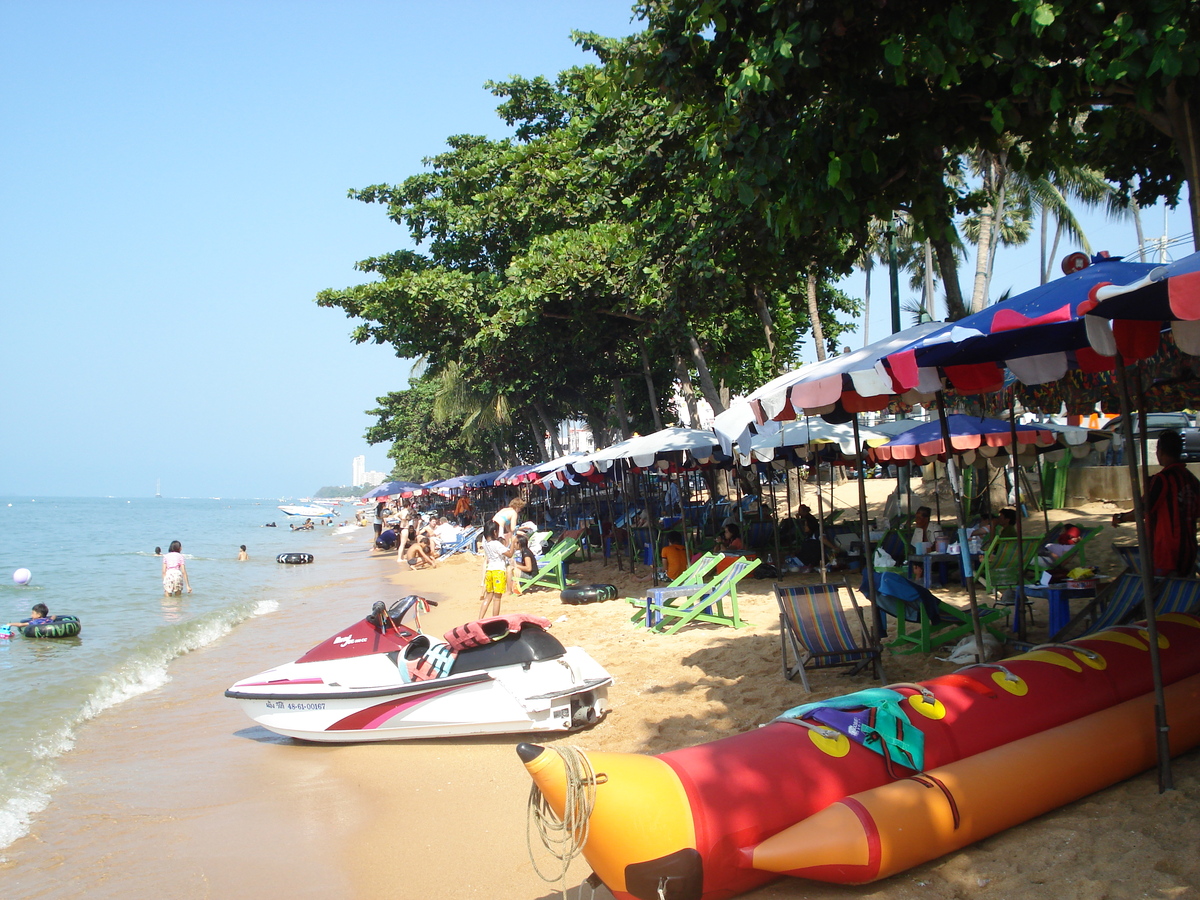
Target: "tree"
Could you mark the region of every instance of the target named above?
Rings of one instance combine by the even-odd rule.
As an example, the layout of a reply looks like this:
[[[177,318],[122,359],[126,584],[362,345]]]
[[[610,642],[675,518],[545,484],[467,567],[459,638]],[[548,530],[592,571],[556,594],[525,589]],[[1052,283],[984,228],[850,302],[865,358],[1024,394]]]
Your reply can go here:
[[[722,161],[725,188],[751,200],[778,229],[803,236],[830,229],[864,244],[871,217],[887,220],[904,210],[934,247],[952,319],[966,313],[953,264],[953,218],[979,210],[982,196],[957,187],[965,154],[975,149],[996,153],[1015,139],[1027,148],[1018,165],[1032,177],[1041,177],[1086,151],[1107,156],[1090,162],[1125,184],[1136,178],[1139,202],[1178,196],[1171,176],[1184,171],[1191,186],[1193,218],[1197,218],[1200,118],[1195,107],[1200,51],[1200,5],[1180,0],[1147,0],[1113,13],[1102,3],[1009,0],[980,5],[963,2],[748,4],[736,0],[662,0],[637,7],[650,26],[627,57],[628,78],[662,86],[674,101],[690,104],[705,117],[699,153]],[[1098,108],[1077,130],[1078,115]]]

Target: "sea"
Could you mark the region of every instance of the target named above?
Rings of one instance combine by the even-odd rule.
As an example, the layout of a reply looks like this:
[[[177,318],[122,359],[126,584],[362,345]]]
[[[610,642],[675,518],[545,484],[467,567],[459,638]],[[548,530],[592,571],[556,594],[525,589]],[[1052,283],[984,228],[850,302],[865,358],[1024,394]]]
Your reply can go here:
[[[80,727],[109,709],[168,682],[172,659],[220,640],[248,619],[273,613],[311,576],[305,572],[329,558],[369,552],[370,542],[337,537],[332,526],[319,526],[312,532],[291,531],[289,517],[277,508],[278,500],[114,498],[0,497],[0,623],[28,619],[33,603],[45,603],[53,614],[72,614],[82,621],[78,637],[56,639],[0,638],[0,851],[23,835],[61,787],[58,762],[71,751]],[[165,552],[174,539],[181,542],[193,593],[164,598],[157,546]],[[312,553],[315,566],[280,565],[275,558],[282,552]],[[12,576],[19,567],[30,570],[32,577],[27,585],[16,585]],[[335,523],[353,516],[353,505],[341,505]],[[237,561],[241,544],[247,545],[249,560]]]

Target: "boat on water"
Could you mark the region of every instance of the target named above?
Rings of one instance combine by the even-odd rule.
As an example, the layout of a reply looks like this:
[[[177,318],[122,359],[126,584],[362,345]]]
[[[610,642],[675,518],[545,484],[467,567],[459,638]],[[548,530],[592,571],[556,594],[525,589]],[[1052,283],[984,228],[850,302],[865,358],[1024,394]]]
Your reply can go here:
[[[517,752],[543,796],[559,816],[594,791],[589,820],[574,826],[586,839],[581,852],[617,900],[725,900],[783,875],[842,884],[865,884],[904,871],[1093,793],[1155,766],[1157,727],[1147,627],[1132,625],[1113,628],[1064,644],[1048,644],[995,664],[977,664],[919,683],[876,688],[797,706],[753,731],[657,755],[589,753],[567,765],[562,745],[519,744]],[[1172,755],[1200,745],[1200,616],[1174,613],[1157,617],[1158,639]]]
[[[312,518],[325,517],[331,517],[335,515],[334,511],[327,507],[309,504],[311,505],[281,505],[277,507],[286,514],[292,516]]]
[[[352,742],[549,731],[561,733],[593,725],[604,717],[611,675],[581,648],[564,646],[547,631],[551,622],[541,617],[517,613],[466,623],[439,639],[421,632],[419,614],[435,602],[411,595],[388,607],[377,601],[369,615],[316,646],[298,659],[235,683],[224,695],[239,701],[251,720],[280,735],[317,742]]]

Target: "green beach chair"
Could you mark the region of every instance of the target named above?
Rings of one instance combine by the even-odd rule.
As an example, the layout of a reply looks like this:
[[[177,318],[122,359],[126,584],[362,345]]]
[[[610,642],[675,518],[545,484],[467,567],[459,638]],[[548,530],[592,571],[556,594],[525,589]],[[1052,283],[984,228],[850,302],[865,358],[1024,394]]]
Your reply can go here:
[[[1079,540],[1074,544],[1059,558],[1049,565],[1042,563],[1036,551],[1031,561],[1032,575],[1031,581],[1035,583],[1040,582],[1044,572],[1055,570],[1067,571],[1078,566],[1086,566],[1086,544],[1093,539],[1103,530],[1103,525],[1084,530]],[[1057,536],[1057,530],[1048,534],[1044,543],[1054,543]]]
[[[724,556],[720,553],[705,553],[696,558],[683,572],[664,587],[671,588],[677,588],[686,585],[701,585],[708,574]],[[624,598],[627,602],[638,608],[630,621],[639,626],[644,618],[646,607],[646,596]]]
[[[567,576],[567,568],[569,560],[580,547],[579,541],[574,538],[566,538],[555,544],[538,562],[538,571],[535,575],[527,576],[518,575],[517,581],[521,594],[539,586],[563,591],[568,585]]]
[[[686,625],[696,622],[724,625],[739,628],[746,624],[740,618],[737,597],[737,583],[761,564],[760,560],[741,557],[707,584],[651,589],[646,599],[641,625],[662,634],[674,634]]]
[[[886,645],[898,654],[928,652],[972,634],[974,630],[970,612],[944,602],[920,585],[891,573],[876,573],[876,603],[881,613],[896,618],[896,635]],[[994,624],[1006,616],[1006,612],[984,605],[978,605],[981,626],[1004,644],[1008,636]],[[880,634],[887,634],[886,616],[881,615]],[[930,605],[936,610],[936,623],[931,616]]]

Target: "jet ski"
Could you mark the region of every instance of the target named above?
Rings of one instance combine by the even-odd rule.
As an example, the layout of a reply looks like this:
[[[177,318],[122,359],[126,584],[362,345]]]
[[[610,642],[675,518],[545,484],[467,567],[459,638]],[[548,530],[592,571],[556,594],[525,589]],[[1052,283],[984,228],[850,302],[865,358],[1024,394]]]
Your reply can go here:
[[[414,595],[400,599],[390,608],[378,601],[368,616],[335,634],[296,660],[235,683],[224,695],[239,701],[251,720],[275,733],[303,740],[341,743],[507,733],[568,732],[593,725],[604,717],[611,675],[580,647],[565,648],[549,631],[549,619],[520,613],[474,621],[451,630],[441,639],[422,633],[418,616],[436,603]]]

